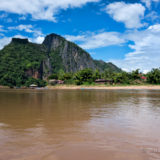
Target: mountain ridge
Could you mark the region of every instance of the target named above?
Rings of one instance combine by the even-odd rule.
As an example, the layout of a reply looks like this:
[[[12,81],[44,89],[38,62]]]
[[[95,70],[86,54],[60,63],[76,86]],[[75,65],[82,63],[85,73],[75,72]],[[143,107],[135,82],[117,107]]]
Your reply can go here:
[[[101,71],[103,71],[108,68],[109,70],[109,68],[114,71],[116,72],[120,72],[121,70],[121,69],[111,63],[107,63],[101,60],[94,60],[87,51],[86,51],[80,47],[76,44],[67,40],[63,37],[59,35],[53,33],[51,34],[46,36],[46,37],[42,44],[46,47],[48,52],[58,52],[59,57],[62,61],[62,62],[65,66],[65,68],[62,68],[66,71],[64,72],[75,72],[79,70],[81,70],[85,68],[89,68],[94,69],[92,70],[98,69]],[[101,65],[103,65],[103,68],[101,68]],[[67,66],[70,66],[68,69]],[[98,65],[96,62],[98,61]],[[113,66],[113,67],[110,66],[114,65]],[[54,64],[53,65],[54,67]]]
[[[97,69],[102,72],[107,69],[113,72],[121,72],[121,69],[111,63],[107,63],[103,61],[95,60],[90,56],[90,54],[76,44],[72,42],[68,41],[63,37],[59,35],[53,33],[46,36],[42,44],[30,43],[28,39],[12,38],[12,41],[1,50],[0,51],[0,85],[2,81],[12,81],[16,83],[17,79],[19,79],[20,83],[24,83],[25,80],[31,77],[38,79],[47,79],[52,73],[58,73],[61,69],[65,72],[70,72],[74,73],[85,68],[89,68],[93,70]]]

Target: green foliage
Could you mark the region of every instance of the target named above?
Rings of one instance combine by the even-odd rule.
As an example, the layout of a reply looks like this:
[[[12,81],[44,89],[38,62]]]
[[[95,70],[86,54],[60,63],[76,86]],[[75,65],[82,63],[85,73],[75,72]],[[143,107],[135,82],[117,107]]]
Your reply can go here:
[[[63,69],[60,69],[58,73],[58,78],[59,80],[63,80],[65,73]]]
[[[26,64],[26,69],[31,69],[38,70],[39,69],[41,64],[39,63],[41,62],[36,61],[34,62],[30,62]]]
[[[50,80],[51,79],[62,80],[66,83],[64,84],[73,84],[74,83],[73,80],[73,74],[71,73],[65,73],[61,68],[61,71],[60,69],[58,73],[55,73],[49,76],[48,79]]]
[[[94,60],[94,62],[97,68],[101,69],[101,71],[105,71],[106,69],[111,71],[114,72],[119,73],[117,72],[122,72],[122,70],[113,64],[111,63],[107,63],[101,60]]]
[[[147,82],[153,84],[160,84],[160,67],[159,69],[157,68],[158,69],[153,69],[148,73],[147,74]]]
[[[113,79],[113,78],[115,74],[111,69],[106,69],[103,74],[103,78],[108,80]]]
[[[52,68],[52,72],[54,73],[58,73],[60,70],[64,70],[63,61],[62,63],[62,58],[59,53],[59,49],[58,47],[55,51],[51,51],[49,57],[50,55],[51,64]]]
[[[39,87],[45,87],[47,85],[46,81],[38,79],[31,78],[27,78],[29,79],[25,82],[25,86],[29,87],[31,84],[34,84],[38,86]]]
[[[78,85],[80,85],[86,82],[90,84],[94,81],[93,76],[93,71],[90,69],[85,69],[83,70],[82,70],[76,73],[74,76],[75,83]]]
[[[93,78],[94,80],[99,79],[103,78],[102,77],[102,75],[98,69],[96,69],[93,74]]]
[[[71,73],[67,73],[63,74],[62,80],[67,80],[65,81],[72,80],[73,76],[73,74]]]
[[[51,80],[49,79],[63,80],[65,84],[74,84],[73,75],[72,73],[66,73],[62,70],[60,70],[57,74],[55,73],[49,76],[48,79]]]
[[[31,69],[32,70],[37,71],[40,69],[42,62],[45,58],[45,53],[42,52],[39,45],[34,44],[27,41],[22,40],[22,44],[20,39],[16,39],[2,50],[0,52],[0,85],[8,86],[12,87],[17,86],[19,87],[24,85],[28,78],[27,73],[26,75],[27,70]]]
[[[69,80],[64,80],[64,84],[71,84],[69,85],[74,84],[75,84],[75,83],[74,79],[67,79]]]
[[[58,75],[54,73],[55,74],[53,74],[48,77],[49,81],[51,79],[56,79],[57,80],[58,79]]]
[[[141,77],[141,72],[140,74],[139,69],[136,70],[131,72],[131,78],[134,80],[140,79]]]
[[[130,82],[129,73],[125,72],[123,72],[115,74],[113,78],[114,82],[114,83],[123,84],[130,84]]]

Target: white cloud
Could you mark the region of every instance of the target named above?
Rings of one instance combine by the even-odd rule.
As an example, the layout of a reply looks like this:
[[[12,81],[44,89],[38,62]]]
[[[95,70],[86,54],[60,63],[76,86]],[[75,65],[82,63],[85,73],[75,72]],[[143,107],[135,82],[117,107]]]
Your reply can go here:
[[[0,30],[0,34],[3,34],[1,32],[6,32],[6,29],[4,27],[6,26],[0,25]]]
[[[151,22],[155,22],[155,20],[159,19],[158,13],[154,11],[152,11],[148,13],[145,17],[147,19],[153,21]]]
[[[23,15],[24,16],[19,17],[19,20],[26,20],[27,17]]]
[[[4,13],[0,15],[0,19],[4,21],[5,22],[10,23],[14,21],[10,18],[8,18],[8,14],[6,13]]]
[[[152,2],[160,2],[160,0],[141,0],[142,3],[145,3],[146,7],[149,8],[151,7]]]
[[[9,30],[13,30],[24,31],[28,33],[31,33],[35,35],[33,36],[38,36],[43,35],[41,31],[37,29],[36,29],[31,25],[24,25],[23,24],[16,26],[8,27]]]
[[[124,39],[119,33],[115,32],[102,32],[100,33],[96,33],[98,34],[92,33],[87,33],[83,35],[73,36],[67,35],[65,36],[68,40],[78,42],[79,45],[84,49],[92,49],[104,47],[114,45],[120,45],[126,42],[125,41]]]
[[[146,72],[152,69],[152,68],[156,68],[160,67],[160,61],[159,63],[160,57],[160,24],[156,24],[150,26],[145,30],[138,31],[138,30],[133,31],[131,30],[124,33],[123,35],[119,33],[115,32],[106,32],[92,33],[86,32],[88,33],[77,36],[64,36],[69,40],[74,41],[79,43],[82,48],[87,49],[91,49],[109,46],[114,45],[121,45],[125,43],[126,42],[133,42],[128,46],[134,51],[130,51],[132,52],[126,54],[124,59],[115,59],[109,60],[121,68],[127,71],[129,71],[134,70],[138,68],[142,70],[140,71]],[[44,40],[44,36],[36,36],[34,37],[29,37],[29,40],[35,43],[40,43]],[[11,39],[10,37],[5,37],[1,39],[0,40],[0,49],[2,49],[5,45],[9,43]],[[23,38],[27,38],[21,35],[17,35],[13,37]],[[94,54],[94,49],[93,52]]]
[[[147,29],[143,31],[135,31],[131,33],[127,33],[126,35],[126,39],[129,41],[135,42],[133,43],[135,44],[129,45],[129,47],[134,50],[126,55],[124,59],[120,60],[111,60],[113,63],[117,65],[123,69],[128,71],[137,69],[138,68],[145,72],[150,70],[153,68],[159,68],[160,66],[160,24],[156,24],[156,25],[151,26]]]
[[[8,15],[9,14],[4,13],[0,15],[0,19],[6,18]]]
[[[69,35],[65,35],[66,39],[70,41],[85,41],[86,37],[86,35],[79,35],[75,36]]]
[[[44,38],[44,37],[43,33],[39,30],[35,28],[33,27],[35,26],[29,25],[24,25],[23,24],[16,26],[8,27],[8,30],[13,31],[11,30],[24,31],[28,33],[31,33],[32,35],[32,37],[27,37],[19,34],[12,36],[15,38],[22,38],[20,39],[28,38],[30,42],[41,44],[43,42]],[[2,37],[0,40],[0,49],[2,49],[5,45],[9,44],[12,38],[13,37],[5,37],[5,35],[1,33],[0,34],[1,38]],[[4,28],[1,24],[0,27],[0,32],[5,32],[7,31],[2,28]]]
[[[143,19],[145,10],[145,7],[141,4],[140,3],[128,4],[124,2],[115,2],[110,4],[106,7],[106,11],[115,21],[119,22],[123,22],[127,28],[139,28],[143,26],[142,22],[141,24],[141,19]]]
[[[22,35],[15,35],[11,38],[17,38],[24,39],[29,38]]]
[[[0,39],[0,49],[1,49],[6,45],[9,43],[10,43],[11,39],[10,37],[2,37],[4,38]]]
[[[0,11],[5,11],[7,12],[20,14],[22,15],[31,14],[33,19],[41,19],[45,20],[56,21],[55,15],[59,12],[60,9],[65,9],[77,7],[82,7],[80,6],[84,5],[89,2],[97,2],[100,0],[0,0]]]
[[[41,36],[33,37],[28,37],[21,35],[17,34],[19,35],[15,35],[12,37],[4,37],[0,39],[0,49],[1,49],[5,48],[3,47],[9,44],[11,42],[12,38],[16,38],[27,39],[25,38],[29,39],[30,42],[41,44],[43,41],[45,37]]]
[[[145,3],[146,7],[149,8],[150,8],[151,4],[151,0],[141,0],[141,2]]]
[[[8,27],[9,30],[15,30],[24,31],[30,33],[34,32],[33,31],[32,28],[33,30],[33,26],[31,25],[21,25],[23,24],[16,26],[12,27]]]
[[[3,32],[4,30],[2,25],[0,25],[0,32]]]
[[[43,42],[45,37],[41,36],[38,36],[38,37],[30,39],[30,41],[34,42],[35,43],[42,44],[42,42]]]

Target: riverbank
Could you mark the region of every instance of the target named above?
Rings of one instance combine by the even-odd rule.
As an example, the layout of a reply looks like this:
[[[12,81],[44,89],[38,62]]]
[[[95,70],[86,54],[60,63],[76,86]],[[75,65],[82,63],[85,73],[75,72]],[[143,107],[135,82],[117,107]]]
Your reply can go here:
[[[0,89],[9,89],[9,87],[5,86],[0,86]]]
[[[95,89],[99,90],[97,89],[110,90],[132,90],[130,89],[135,90],[142,90],[144,89],[149,90],[160,90],[160,85],[136,85],[120,86],[117,85],[113,86],[104,86],[106,85],[92,86],[93,85],[89,86],[85,86],[81,85],[83,86],[69,85],[57,85],[55,86],[47,86],[48,89],[72,89],[70,90],[79,89]]]
[[[33,89],[48,89],[55,90],[53,89],[64,90],[81,90],[86,89],[91,90],[89,89],[102,90],[160,90],[160,85],[107,85],[109,86],[103,85],[79,85],[81,86],[73,85],[60,85],[50,86],[51,85],[44,87],[40,88],[38,87]],[[0,86],[0,89],[11,89],[8,87],[4,86]],[[32,89],[30,88],[29,88],[25,87],[27,88],[21,87],[23,88],[11,88],[14,89]]]

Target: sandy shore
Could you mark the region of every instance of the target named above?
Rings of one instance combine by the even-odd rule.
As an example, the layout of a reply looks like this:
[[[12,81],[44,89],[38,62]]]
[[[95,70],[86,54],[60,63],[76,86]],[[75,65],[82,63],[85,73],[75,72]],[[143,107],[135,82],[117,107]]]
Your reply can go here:
[[[160,85],[152,85],[136,86],[137,85],[133,86],[135,85],[131,86],[83,86],[67,85],[59,85],[55,86],[48,86],[48,89],[72,89],[70,90],[79,89],[99,89],[114,90],[119,90],[117,89],[124,90],[144,90],[142,89],[149,90],[160,90]]]
[[[58,85],[54,86],[48,86],[43,89],[63,89],[66,90],[64,89],[69,90],[81,90],[85,89],[92,90],[90,89],[103,90],[160,90],[160,85],[136,85],[120,86],[107,86],[103,85],[97,86],[84,86],[68,85]],[[0,89],[9,89],[9,87],[1,86],[0,85]],[[44,88],[40,88],[42,89]]]
[[[4,86],[0,86],[0,89],[8,89],[10,87]]]

